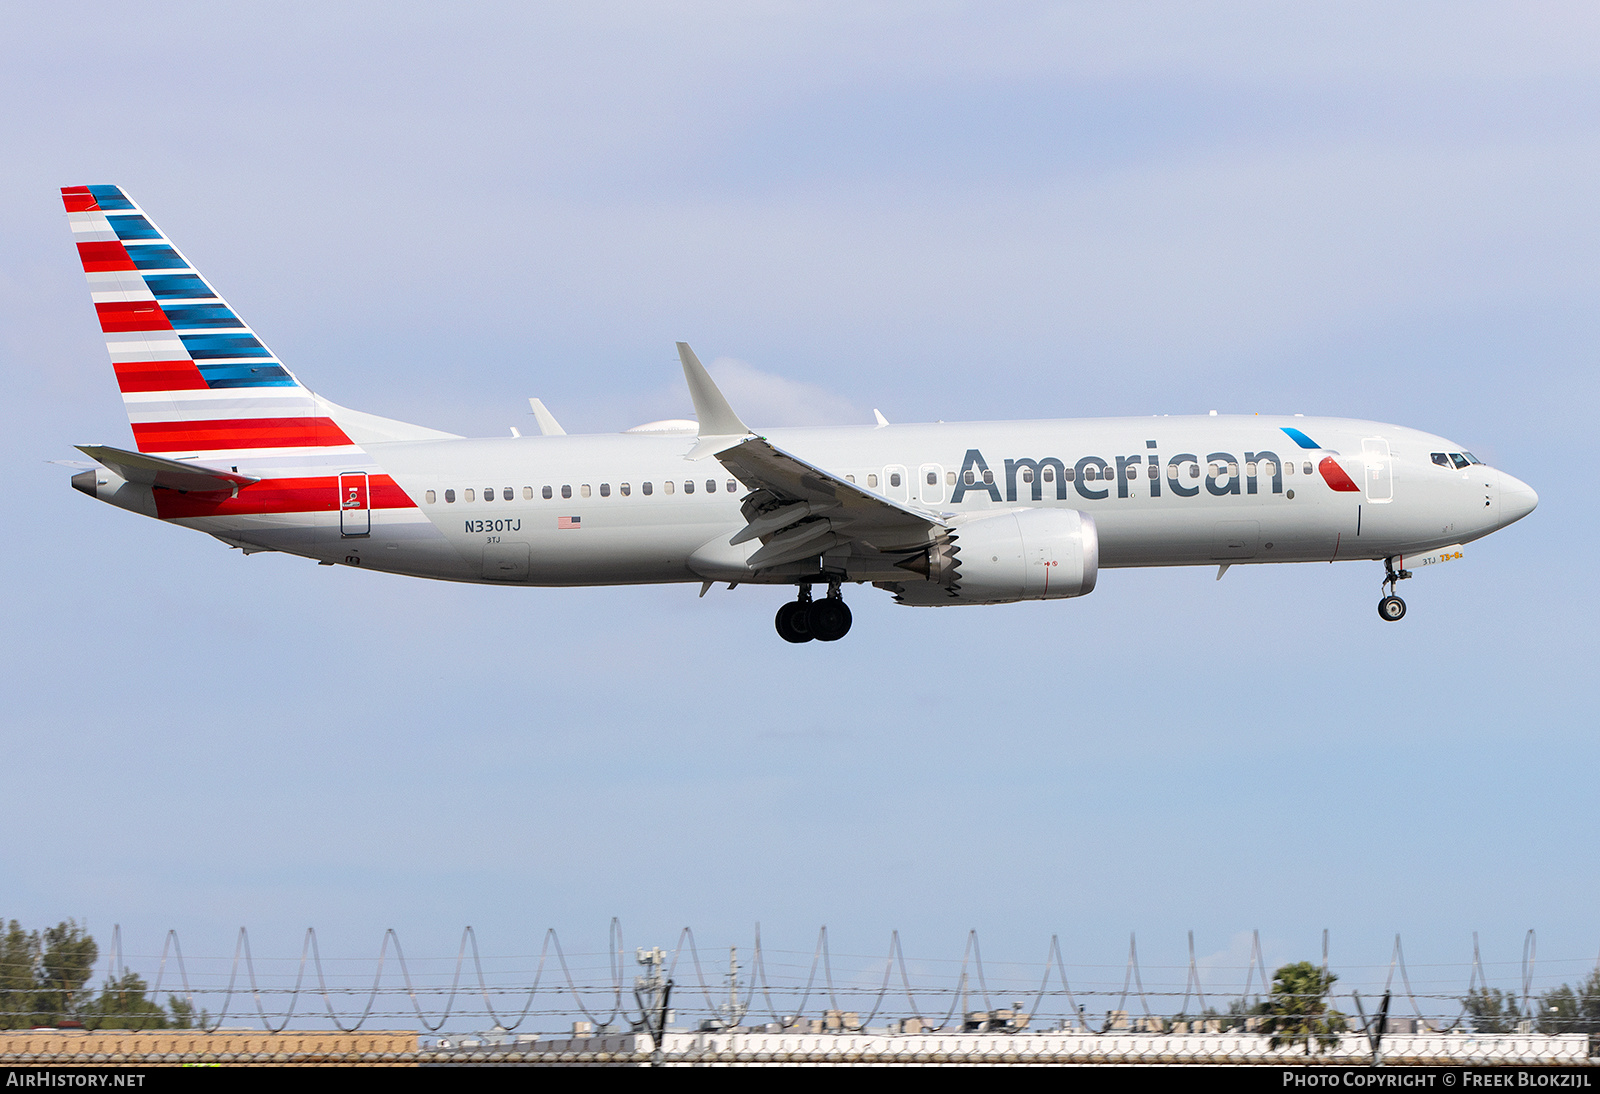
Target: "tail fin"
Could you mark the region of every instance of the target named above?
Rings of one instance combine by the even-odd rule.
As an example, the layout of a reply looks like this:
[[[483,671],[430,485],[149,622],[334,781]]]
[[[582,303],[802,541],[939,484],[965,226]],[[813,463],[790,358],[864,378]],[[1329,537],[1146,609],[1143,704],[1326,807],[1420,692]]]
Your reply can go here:
[[[347,411],[323,400],[304,387],[153,223],[117,186],[98,185],[62,188],[62,195],[139,451],[197,456],[265,450],[355,448],[357,440],[448,435]]]

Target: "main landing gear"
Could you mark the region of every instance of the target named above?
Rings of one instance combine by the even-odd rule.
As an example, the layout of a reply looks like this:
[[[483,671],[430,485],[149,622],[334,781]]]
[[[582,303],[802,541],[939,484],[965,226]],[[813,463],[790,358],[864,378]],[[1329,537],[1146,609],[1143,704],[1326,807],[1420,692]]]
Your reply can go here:
[[[1393,556],[1384,559],[1386,575],[1382,583],[1388,588],[1388,594],[1381,599],[1378,605],[1378,613],[1381,619],[1391,622],[1397,622],[1405,616],[1407,608],[1405,602],[1395,594],[1395,586],[1398,581],[1412,577],[1412,573],[1404,569],[1397,571],[1393,568]]]
[[[838,640],[847,634],[852,624],[851,612],[840,596],[839,581],[831,581],[826,599],[812,600],[810,584],[802,584],[796,601],[785,604],[778,610],[775,621],[776,629],[782,638],[791,643],[801,643],[813,640],[829,642]]]

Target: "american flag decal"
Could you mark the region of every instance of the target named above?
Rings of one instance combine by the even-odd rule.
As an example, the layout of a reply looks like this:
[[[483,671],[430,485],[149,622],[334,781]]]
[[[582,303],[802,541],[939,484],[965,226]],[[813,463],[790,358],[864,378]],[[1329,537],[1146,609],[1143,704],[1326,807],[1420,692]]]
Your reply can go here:
[[[562,516],[558,518],[558,529],[581,529],[581,517],[575,516]]]

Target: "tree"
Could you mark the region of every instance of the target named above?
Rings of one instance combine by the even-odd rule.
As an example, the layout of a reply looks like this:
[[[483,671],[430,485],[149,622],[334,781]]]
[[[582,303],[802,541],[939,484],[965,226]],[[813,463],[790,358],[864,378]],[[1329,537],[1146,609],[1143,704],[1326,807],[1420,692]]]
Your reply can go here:
[[[1521,1017],[1515,994],[1485,987],[1470,990],[1461,1001],[1470,1018],[1473,1030],[1480,1033],[1513,1033]]]
[[[8,1029],[25,1028],[33,1024],[37,932],[25,932],[16,920],[11,920],[0,934],[0,1028]]]
[[[1271,1044],[1274,1048],[1297,1043],[1304,1039],[1308,1053],[1315,1053],[1319,1047],[1331,1047],[1337,1043],[1337,1033],[1346,1028],[1343,1014],[1328,1007],[1327,996],[1337,975],[1325,972],[1308,961],[1281,966],[1275,973],[1271,993],[1265,1007],[1262,1029],[1272,1034]]]
[[[171,1027],[177,1029],[206,1029],[210,1024],[210,1016],[208,1010],[200,1009],[197,1013],[192,1003],[173,995],[169,995],[168,1008],[171,1014]]]
[[[25,1028],[37,1025],[54,1025],[74,1015],[86,1001],[81,992],[91,976],[99,947],[83,928],[70,919],[46,930],[27,932],[13,919],[0,937],[0,1028]]]
[[[90,1028],[139,1030],[168,1028],[168,1016],[158,1003],[146,997],[147,984],[139,974],[126,970],[120,977],[107,980],[99,996],[83,1007],[80,1016]]]
[[[1549,1034],[1584,1033],[1592,1036],[1600,1034],[1600,967],[1575,989],[1567,984],[1540,994],[1537,1008],[1538,1028],[1540,1032]]]
[[[35,1013],[39,1020],[34,1024],[57,1025],[61,1020],[72,1017],[87,1001],[82,993],[92,974],[98,955],[98,946],[91,936],[71,919],[42,932],[39,961],[36,974]]]
[[[1227,1032],[1252,1031],[1255,1027],[1252,1022],[1259,1022],[1259,1017],[1267,1013],[1268,1003],[1257,996],[1255,1003],[1250,1002],[1244,998],[1235,999],[1230,1001],[1226,1015],[1221,1017],[1223,1031]]]

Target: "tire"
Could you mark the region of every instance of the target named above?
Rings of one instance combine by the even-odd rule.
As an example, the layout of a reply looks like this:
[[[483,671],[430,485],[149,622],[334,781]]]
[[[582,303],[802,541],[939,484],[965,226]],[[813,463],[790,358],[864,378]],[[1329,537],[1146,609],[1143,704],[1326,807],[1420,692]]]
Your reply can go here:
[[[807,626],[810,635],[820,641],[829,642],[838,640],[847,634],[852,624],[852,613],[842,600],[829,597],[811,602],[807,611]]]
[[[1402,619],[1406,613],[1406,606],[1404,601],[1397,596],[1390,595],[1380,600],[1378,607],[1379,617],[1388,622],[1396,622]]]
[[[808,627],[807,609],[809,605],[798,602],[789,602],[780,607],[776,615],[775,624],[778,633],[785,641],[796,644],[811,641],[813,637]]]

